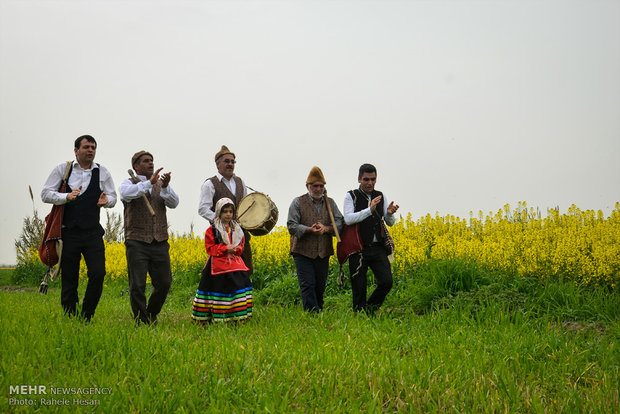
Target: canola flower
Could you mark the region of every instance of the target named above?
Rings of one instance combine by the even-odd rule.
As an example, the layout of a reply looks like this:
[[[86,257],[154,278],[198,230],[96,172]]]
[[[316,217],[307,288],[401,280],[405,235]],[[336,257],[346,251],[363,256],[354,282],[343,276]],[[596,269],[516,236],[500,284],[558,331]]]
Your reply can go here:
[[[620,280],[620,202],[616,205],[610,216],[606,219],[601,211],[581,210],[573,204],[564,215],[553,209],[548,210],[546,218],[522,201],[514,210],[508,205],[495,213],[471,213],[468,220],[450,215],[428,214],[414,221],[410,213],[389,229],[397,247],[394,254],[393,270],[396,275],[410,275],[415,267],[433,259],[465,258],[491,269],[541,279],[553,277],[563,277],[576,283],[605,285],[615,288]],[[294,263],[289,253],[290,237],[286,227],[277,227],[269,235],[251,238],[256,278],[295,272]],[[203,238],[190,235],[171,235],[169,241],[173,276],[187,272],[199,274],[207,259]],[[106,243],[106,279],[111,280],[127,280],[127,268],[124,243]],[[86,278],[86,266],[82,263],[80,276]],[[38,260],[35,250],[29,260]],[[335,255],[330,264],[337,266]]]
[[[513,211],[508,204],[495,214],[490,213],[485,216],[480,212],[476,218],[472,213],[469,221],[453,216],[427,215],[414,222],[410,215],[393,226],[391,233],[397,246],[395,254],[394,271],[407,274],[409,269],[430,259],[467,258],[491,269],[544,279],[551,277],[563,277],[578,283],[616,286],[620,277],[620,203],[617,203],[609,218],[605,219],[601,211],[595,212],[591,210],[583,211],[572,205],[564,215],[554,209],[548,210],[546,219],[523,202]]]
[[[170,246],[169,250],[173,275],[189,272],[200,273],[208,257],[207,256],[204,245],[204,240],[192,234],[180,236],[176,235],[170,235],[168,241]],[[106,266],[106,278],[113,280],[127,280],[127,266],[125,246],[123,242],[117,242],[109,243],[105,242]],[[80,278],[86,277],[87,270],[83,258],[80,269]]]

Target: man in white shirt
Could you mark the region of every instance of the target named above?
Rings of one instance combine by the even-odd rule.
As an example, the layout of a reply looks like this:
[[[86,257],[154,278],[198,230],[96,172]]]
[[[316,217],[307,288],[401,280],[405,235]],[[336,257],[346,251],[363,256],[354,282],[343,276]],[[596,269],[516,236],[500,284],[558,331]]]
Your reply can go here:
[[[215,161],[217,169],[216,175],[206,180],[201,187],[201,192],[198,210],[199,215],[206,219],[212,224],[215,217],[214,207],[219,199],[226,197],[231,199],[234,202],[236,211],[241,199],[247,195],[247,188],[242,179],[234,174],[236,160],[236,156],[224,144],[215,156]],[[249,233],[244,230],[245,242],[245,246],[242,255],[244,262],[249,269],[248,273],[251,275],[253,271],[252,254],[250,242],[251,237]]]
[[[125,179],[118,188],[124,206],[125,242],[128,270],[130,303],[136,323],[157,324],[159,314],[167,297],[172,281],[168,236],[167,208],[176,208],[180,200],[169,184],[171,179],[171,172],[160,174],[162,167],[154,171],[153,155],[146,151],[139,151],[131,158],[132,166],[137,174],[136,179]],[[153,290],[147,304],[145,293],[147,272],[150,276]]]
[[[105,252],[103,240],[104,231],[99,221],[101,207],[112,208],[117,201],[115,187],[111,175],[105,167],[94,162],[97,146],[95,139],[88,134],[76,138],[74,145],[75,160],[72,165],[68,180],[66,193],[59,193],[67,163],[62,163],[53,169],[42,189],[41,196],[43,202],[58,205],[64,205],[62,232],[63,247],[60,265],[61,271],[61,301],[65,314],[77,315],[79,273],[81,256],[83,255],[87,268],[88,282],[82,305],[80,316],[87,322],[92,318],[102,293],[105,271]]]
[[[365,310],[372,314],[378,309],[391,289],[393,282],[391,268],[382,233],[382,220],[391,227],[395,222],[394,213],[398,210],[399,206],[390,201],[379,191],[375,190],[377,175],[376,168],[370,164],[363,164],[359,169],[358,180],[359,188],[348,192],[344,200],[344,220],[346,225],[354,225],[359,223],[358,229],[363,248],[361,252],[349,256],[349,269],[351,276],[353,307],[355,311]],[[373,270],[377,287],[367,300],[367,272],[369,267]]]

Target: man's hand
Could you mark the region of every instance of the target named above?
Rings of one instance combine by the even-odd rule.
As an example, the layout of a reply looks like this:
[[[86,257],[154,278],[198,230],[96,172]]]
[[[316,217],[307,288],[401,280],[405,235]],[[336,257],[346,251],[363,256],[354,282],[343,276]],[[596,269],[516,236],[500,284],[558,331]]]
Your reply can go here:
[[[169,172],[165,173],[161,176],[162,187],[164,188],[167,187],[170,181],[171,177],[171,173]]]
[[[318,222],[307,228],[307,232],[309,232],[318,235],[322,235],[328,233],[332,231],[332,227],[330,226],[326,226],[321,223],[318,223]]]
[[[395,202],[391,202],[387,209],[388,214],[393,214],[399,209],[399,205],[395,204],[393,203]]]
[[[160,168],[156,170],[150,178],[151,184],[153,184],[154,185],[159,179],[160,178],[159,173],[163,168]]]
[[[81,186],[76,189],[72,190],[72,192],[68,193],[67,196],[67,201],[74,201],[80,194],[82,187],[83,186]]]
[[[382,198],[382,196],[378,196],[371,200],[371,201],[369,206],[371,211],[374,212],[376,209],[376,207],[380,202]]]
[[[107,196],[105,192],[102,192],[97,202],[97,206],[100,207],[102,207],[108,204],[109,201]]]
[[[313,226],[316,226],[317,229],[321,235],[331,232],[332,228],[331,226],[326,226],[321,223],[317,223]]]

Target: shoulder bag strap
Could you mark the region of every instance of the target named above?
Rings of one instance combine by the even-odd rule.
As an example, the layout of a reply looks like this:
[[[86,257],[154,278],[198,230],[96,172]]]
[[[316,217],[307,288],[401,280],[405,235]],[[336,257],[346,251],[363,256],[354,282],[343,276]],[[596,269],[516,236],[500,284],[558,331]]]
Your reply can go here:
[[[66,190],[68,179],[72,171],[72,161],[67,161],[66,164],[65,173],[64,173],[59,192],[64,193]]]

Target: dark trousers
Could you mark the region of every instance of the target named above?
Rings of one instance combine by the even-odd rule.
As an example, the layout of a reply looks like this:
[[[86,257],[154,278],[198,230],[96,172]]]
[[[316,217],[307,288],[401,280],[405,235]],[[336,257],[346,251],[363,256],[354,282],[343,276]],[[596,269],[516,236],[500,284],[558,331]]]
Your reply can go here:
[[[94,314],[102,293],[105,273],[105,251],[102,237],[103,231],[100,227],[92,230],[70,229],[62,229],[62,235],[63,245],[61,261],[61,303],[65,313],[71,315],[75,315],[78,298],[79,273],[81,257],[83,254],[87,269],[88,282],[83,301],[81,315],[88,321]]]
[[[134,317],[138,321],[149,324],[156,321],[165,301],[171,285],[172,280],[168,241],[147,243],[134,240],[125,240],[128,271],[130,302]],[[147,271],[150,276],[153,290],[147,304],[145,293],[146,287]]]
[[[295,264],[301,293],[302,302],[304,310],[318,312],[322,310],[324,302],[323,298],[325,290],[329,267],[329,256],[325,258],[319,258],[311,259],[305,256],[297,254],[293,254]]]
[[[349,269],[351,276],[351,280],[353,303],[353,310],[358,311],[366,309],[375,310],[379,308],[392,287],[393,283],[391,268],[385,249],[382,245],[372,245],[374,246],[365,247],[361,253],[352,255],[349,259]],[[373,271],[376,283],[376,287],[368,299],[366,298],[367,294],[367,272],[369,267]]]

